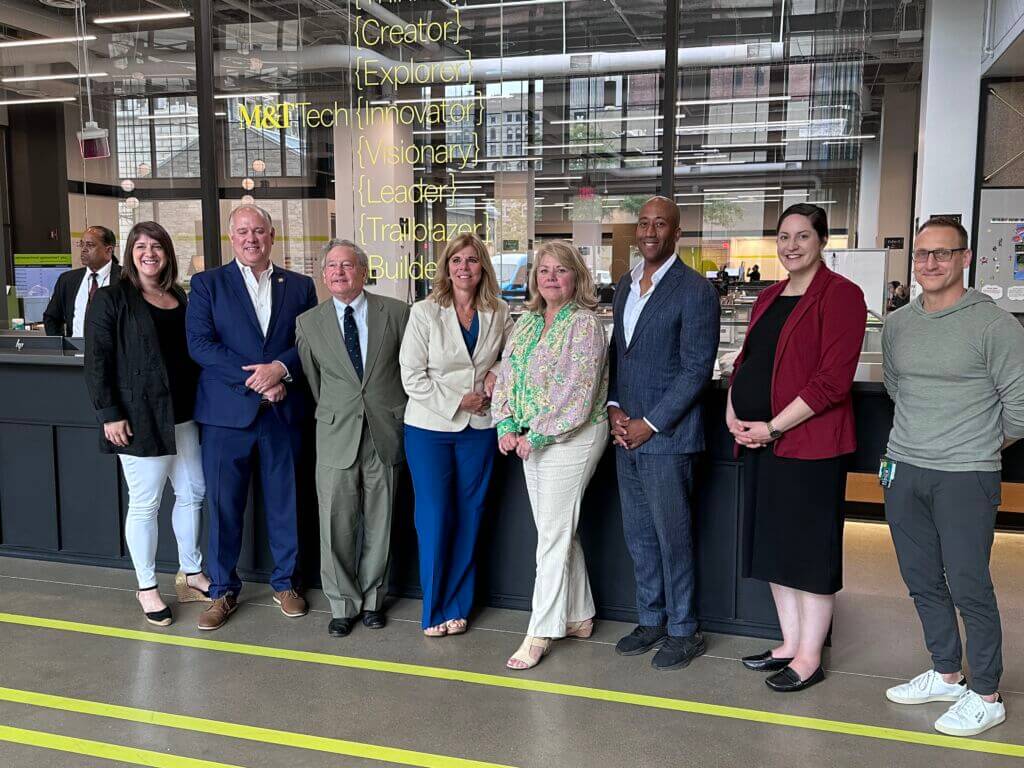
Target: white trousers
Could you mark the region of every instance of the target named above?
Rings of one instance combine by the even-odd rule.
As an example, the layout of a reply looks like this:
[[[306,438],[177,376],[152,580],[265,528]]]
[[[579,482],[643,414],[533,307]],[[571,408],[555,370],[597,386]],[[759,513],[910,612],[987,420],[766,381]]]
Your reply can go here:
[[[607,422],[586,427],[566,442],[553,444],[534,452],[523,464],[526,483],[538,534],[536,577],[532,602],[532,612],[528,634],[537,637],[561,638],[565,636],[567,623],[583,621],[594,616],[595,612],[583,551],[577,532],[583,494],[607,446],[609,427]]]
[[[170,479],[176,498],[172,513],[172,526],[177,541],[180,569],[187,574],[202,570],[202,558],[199,547],[202,505],[205,493],[205,484],[201,459],[198,427],[193,420],[175,426],[176,454],[156,457],[119,456],[129,493],[129,501],[125,529],[125,535],[140,589],[156,586],[155,565],[158,536],[158,513],[166,481]]]

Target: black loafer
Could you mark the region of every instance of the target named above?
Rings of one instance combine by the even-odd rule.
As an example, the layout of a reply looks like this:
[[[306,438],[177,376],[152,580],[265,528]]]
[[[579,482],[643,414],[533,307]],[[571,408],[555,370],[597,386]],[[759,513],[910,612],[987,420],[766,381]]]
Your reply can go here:
[[[667,637],[651,661],[651,665],[654,669],[665,671],[683,668],[689,665],[692,660],[705,653],[705,645],[703,637],[699,631],[688,637],[679,637],[671,636]]]
[[[328,632],[331,637],[345,637],[349,635],[355,622],[355,617],[347,618],[333,618],[330,622],[328,628]]]
[[[614,648],[618,654],[625,656],[639,655],[647,652],[661,643],[667,638],[667,629],[663,626],[656,626],[638,625],[630,634],[620,639]]]
[[[366,611],[362,617],[362,622],[365,627],[372,629],[381,629],[385,627],[386,623],[386,617],[384,613],[380,611]]]
[[[781,658],[773,657],[770,650],[761,654],[743,657],[741,661],[745,668],[755,671],[779,671],[787,667],[792,658]]]
[[[782,670],[765,679],[768,687],[777,692],[796,692],[801,691],[823,681],[825,677],[823,670],[820,666],[805,680],[801,680],[799,676],[792,668],[787,666]]]

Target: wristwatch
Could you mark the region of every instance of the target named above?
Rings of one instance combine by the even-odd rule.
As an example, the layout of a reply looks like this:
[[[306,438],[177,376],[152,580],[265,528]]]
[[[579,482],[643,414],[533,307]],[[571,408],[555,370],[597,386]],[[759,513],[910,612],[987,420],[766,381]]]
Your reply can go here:
[[[771,421],[766,424],[770,437],[774,440],[778,439],[784,434],[775,428]]]

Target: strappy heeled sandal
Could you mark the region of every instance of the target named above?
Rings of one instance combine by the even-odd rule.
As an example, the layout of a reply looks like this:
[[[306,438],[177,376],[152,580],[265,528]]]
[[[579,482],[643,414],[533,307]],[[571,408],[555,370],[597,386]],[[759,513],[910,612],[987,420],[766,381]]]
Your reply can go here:
[[[190,585],[187,580],[189,576],[199,575],[200,572],[189,574],[180,571],[176,574],[175,581],[175,589],[178,602],[182,603],[202,601],[207,602],[212,602],[209,592]]]
[[[506,664],[507,668],[519,671],[535,667],[550,650],[551,642],[550,638],[540,638],[527,635],[517,651],[509,658]]]
[[[585,639],[591,637],[594,627],[594,620],[592,618],[577,622],[567,623],[565,637],[575,637]]]

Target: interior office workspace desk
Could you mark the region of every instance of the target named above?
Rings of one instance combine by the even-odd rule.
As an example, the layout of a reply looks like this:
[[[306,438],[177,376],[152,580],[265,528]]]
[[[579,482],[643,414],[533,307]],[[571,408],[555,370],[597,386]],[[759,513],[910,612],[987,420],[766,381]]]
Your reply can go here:
[[[114,457],[99,452],[99,430],[83,381],[82,359],[69,341],[23,336],[18,350],[12,335],[0,337],[0,555],[131,568],[122,533],[128,497]],[[725,387],[715,381],[704,396],[708,448],[699,465],[694,512],[698,579],[698,610],[704,629],[756,636],[777,636],[778,630],[769,591],[764,583],[741,578],[743,511],[741,465],[734,459],[731,439],[724,425]],[[534,570],[535,530],[518,458],[498,458],[478,551],[478,598],[483,604],[529,610]],[[599,617],[630,621],[635,619],[633,568],[623,539],[613,448],[609,447],[588,489],[580,529]],[[875,473],[891,422],[892,405],[869,365],[854,388],[860,446],[851,463],[851,472]],[[398,494],[393,531],[391,591],[396,595],[419,596],[411,488],[406,477]],[[314,459],[310,449],[299,472],[301,573],[306,586],[319,584],[316,498],[312,480]],[[240,569],[244,578],[266,580],[272,567],[262,515],[258,490],[250,502]],[[168,487],[160,516],[159,568],[165,572],[177,570],[175,544],[169,521],[173,495]],[[1016,462],[1005,471],[1024,481],[1024,464],[1018,451]]]

